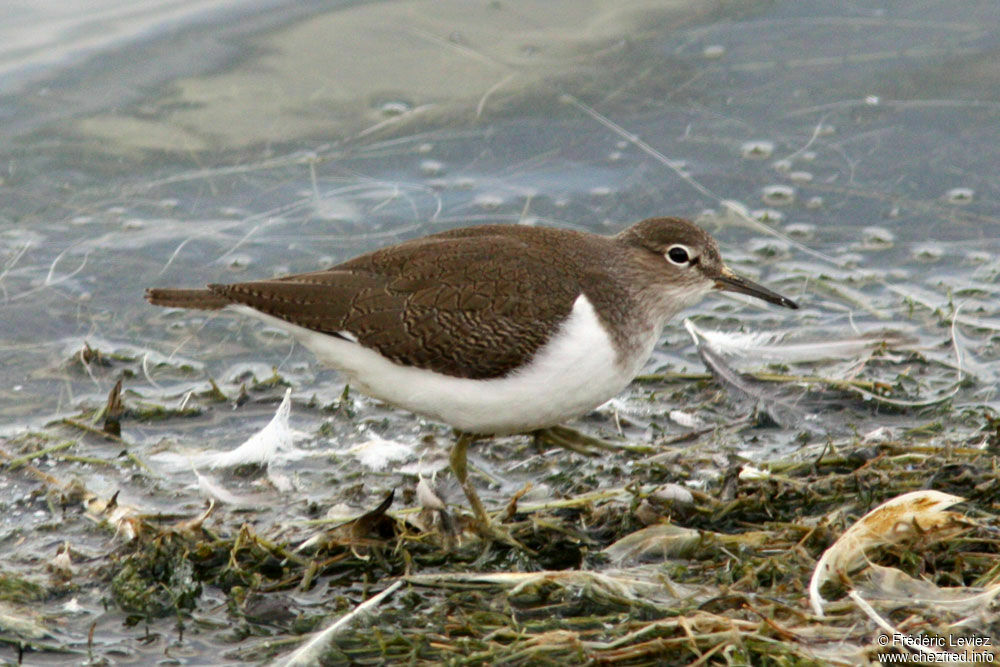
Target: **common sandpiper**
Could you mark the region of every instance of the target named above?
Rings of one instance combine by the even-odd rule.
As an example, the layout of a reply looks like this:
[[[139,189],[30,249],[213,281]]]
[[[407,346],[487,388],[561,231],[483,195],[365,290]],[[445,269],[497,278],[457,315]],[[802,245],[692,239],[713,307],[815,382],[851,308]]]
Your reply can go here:
[[[150,288],[145,297],[158,306],[211,310],[226,309],[249,314],[287,331],[321,360],[346,375],[352,387],[391,404],[455,427],[461,433],[451,452],[451,465],[480,524],[489,525],[489,519],[467,475],[466,449],[476,436],[523,433],[557,425],[588,412],[620,393],[643,368],[669,319],[713,290],[743,293],[786,308],[798,308],[795,302],[732,272],[723,262],[717,242],[703,229],[684,219],[667,217],[646,219],[612,236],[524,225],[487,225],[454,229],[386,247],[320,271],[236,284],[211,284],[202,289]]]

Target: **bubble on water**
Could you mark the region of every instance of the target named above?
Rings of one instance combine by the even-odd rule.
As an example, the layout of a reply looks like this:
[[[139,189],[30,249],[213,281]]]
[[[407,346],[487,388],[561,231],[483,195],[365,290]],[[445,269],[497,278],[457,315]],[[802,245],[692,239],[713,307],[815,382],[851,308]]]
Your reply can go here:
[[[266,378],[273,374],[273,370],[268,364],[261,362],[242,362],[233,365],[222,374],[223,380],[226,384],[238,385],[247,384],[259,378]],[[233,321],[238,323],[238,319],[233,317]]]
[[[715,44],[717,45],[709,45],[704,48],[702,52],[703,57],[711,59],[717,59],[722,57],[726,52],[725,46]]]
[[[538,217],[534,216],[526,216],[519,219],[517,223],[519,225],[532,227],[537,225],[540,221]]]
[[[993,255],[989,252],[978,250],[967,252],[966,258],[968,262],[979,264],[984,264],[989,262],[993,259]]]
[[[325,267],[331,266],[335,264],[335,257],[328,255],[322,255],[316,260],[320,266]]]
[[[748,250],[754,255],[763,259],[787,258],[790,254],[790,245],[786,242],[778,239],[768,238],[763,239],[752,239],[747,245]]]
[[[817,128],[815,132],[816,136],[828,136],[832,135],[836,133],[836,126],[824,123],[821,123]]]
[[[762,191],[762,198],[765,203],[769,205],[780,206],[793,204],[796,196],[795,188],[785,185],[777,185],[765,186]]]
[[[924,244],[915,247],[912,252],[912,256],[919,261],[930,263],[939,261],[943,255],[943,250],[939,245],[933,244]]]
[[[814,177],[812,173],[807,171],[793,171],[788,174],[788,178],[794,182],[801,183],[807,183],[812,181]]]
[[[230,270],[241,271],[245,269],[253,263],[254,259],[251,255],[245,254],[236,254],[228,257],[227,261],[227,265]]]
[[[427,159],[421,162],[419,166],[421,173],[427,176],[441,176],[445,171],[445,164],[439,161]]]
[[[625,149],[629,146],[629,142],[624,140],[623,140],[616,142],[615,147],[620,150],[624,150]]]
[[[556,208],[566,208],[569,204],[569,200],[564,197],[558,197],[553,200],[552,204]]]
[[[162,208],[169,209],[174,209],[180,205],[179,199],[175,198],[163,198],[157,202],[157,205]]]
[[[462,190],[471,190],[476,188],[478,184],[476,179],[471,177],[460,177],[453,180],[452,184],[455,189]]]
[[[108,214],[113,215],[123,215],[126,211],[125,207],[121,206],[112,206],[106,210]]]
[[[391,101],[382,103],[379,107],[379,111],[385,116],[390,117],[398,116],[409,112],[413,107],[409,104],[402,101]]]
[[[721,200],[719,203],[724,212],[723,214],[728,216],[745,217],[751,217],[749,207],[742,202],[735,200]]]
[[[219,210],[219,214],[228,218],[240,218],[245,217],[247,211],[236,207],[221,207]],[[312,195],[311,190],[306,194]]]
[[[892,247],[895,241],[895,236],[891,231],[883,227],[873,226],[869,226],[862,229],[861,233],[863,245],[868,249],[886,249]]]
[[[608,160],[611,162],[616,162],[621,160],[624,154],[620,151],[614,151],[608,154]]]
[[[859,269],[854,272],[849,281],[862,284],[878,282],[885,277],[885,272],[880,269],[876,270],[868,269]]]
[[[589,192],[591,196],[596,197],[606,197],[612,193],[612,189],[607,186],[596,186],[591,188]]]
[[[816,226],[809,223],[791,223],[784,227],[784,232],[789,236],[796,239],[804,240],[813,238],[815,235]]]
[[[823,197],[819,196],[812,196],[805,201],[805,205],[807,209],[819,209],[824,205],[824,201]]]
[[[434,144],[428,142],[418,145],[416,151],[421,154],[426,154],[432,151],[434,147]]]
[[[844,268],[854,268],[863,262],[864,258],[861,254],[855,253],[845,253],[834,257],[835,261],[838,266]]]
[[[313,199],[312,213],[315,218],[332,221],[351,221],[359,219],[361,215],[360,211],[353,205],[344,199],[339,197],[325,197],[317,200]]]
[[[945,197],[948,202],[954,204],[967,204],[973,201],[974,195],[974,190],[970,188],[959,187],[957,188],[952,188],[946,192]]]
[[[781,159],[774,162],[772,166],[775,170],[781,173],[786,173],[790,171],[793,165],[792,161],[788,159]]]
[[[807,150],[809,151],[803,151],[799,154],[799,158],[803,161],[810,162],[814,161],[817,156],[816,151]]]
[[[76,225],[83,225],[91,223],[94,219],[93,216],[82,215],[71,218],[70,223]]]
[[[785,214],[775,209],[758,209],[750,212],[750,217],[762,222],[773,222],[778,223],[784,221],[785,217]]]
[[[775,147],[773,142],[765,140],[752,140],[743,143],[740,148],[742,157],[749,159],[764,159],[770,157],[773,153]]]
[[[495,210],[501,207],[505,202],[504,198],[499,194],[485,193],[475,197],[474,204],[478,207],[485,210]]]
[[[123,229],[128,230],[134,230],[143,229],[146,225],[146,221],[142,219],[138,218],[129,218],[122,222]]]
[[[878,106],[881,102],[880,96],[874,95],[867,95],[864,100],[865,104],[871,106]]]

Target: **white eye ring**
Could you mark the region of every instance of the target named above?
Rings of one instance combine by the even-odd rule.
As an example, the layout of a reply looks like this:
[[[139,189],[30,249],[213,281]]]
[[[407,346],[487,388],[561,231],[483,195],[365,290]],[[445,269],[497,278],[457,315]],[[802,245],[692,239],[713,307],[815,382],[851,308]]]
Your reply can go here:
[[[668,248],[664,255],[665,258],[672,263],[679,266],[688,266],[694,261],[694,255],[688,247],[680,244],[676,244]]]

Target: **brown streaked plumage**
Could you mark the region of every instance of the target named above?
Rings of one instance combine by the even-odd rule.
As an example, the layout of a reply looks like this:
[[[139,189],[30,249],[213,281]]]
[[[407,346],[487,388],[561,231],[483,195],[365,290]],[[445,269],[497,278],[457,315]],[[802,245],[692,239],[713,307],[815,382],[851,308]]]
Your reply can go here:
[[[210,284],[207,289],[149,288],[145,297],[154,305],[216,310],[237,303],[317,332],[349,338],[397,363],[462,378],[483,379],[502,377],[527,362],[567,317],[577,296],[583,292],[609,321],[605,322],[619,347],[630,345],[624,325],[640,318],[634,308],[645,292],[658,289],[658,283],[685,282],[683,272],[665,272],[663,253],[671,243],[706,248],[705,267],[723,266],[715,244],[709,235],[687,221],[660,218],[642,222],[611,238],[563,229],[492,225],[459,229],[423,237],[363,255],[325,270],[266,280],[232,284]]]

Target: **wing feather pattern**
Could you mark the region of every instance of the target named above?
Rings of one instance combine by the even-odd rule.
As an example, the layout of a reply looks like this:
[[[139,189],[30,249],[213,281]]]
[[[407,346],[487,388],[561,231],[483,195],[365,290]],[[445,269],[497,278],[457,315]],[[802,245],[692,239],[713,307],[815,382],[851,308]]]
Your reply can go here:
[[[444,233],[375,251],[326,270],[276,279],[208,287],[213,294],[307,328],[327,333],[349,332],[359,343],[396,362],[459,377],[484,379],[503,376],[529,360],[570,312],[581,287],[561,261],[553,262],[551,254],[541,252],[540,245],[515,236],[490,234],[489,228],[473,228],[474,233]]]

